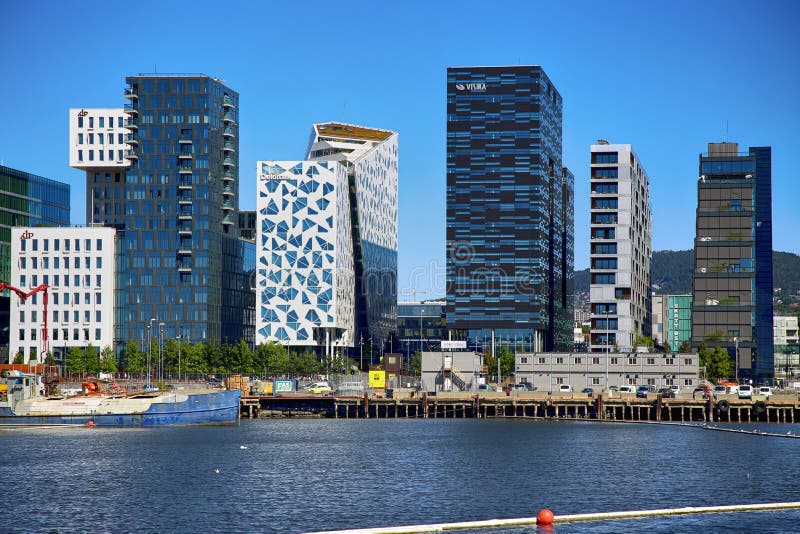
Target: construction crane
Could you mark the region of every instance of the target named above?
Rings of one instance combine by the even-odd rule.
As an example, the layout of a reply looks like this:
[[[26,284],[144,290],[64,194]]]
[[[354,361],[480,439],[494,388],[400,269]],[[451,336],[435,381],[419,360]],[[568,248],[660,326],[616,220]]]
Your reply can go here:
[[[44,355],[42,362],[48,353],[48,292],[49,286],[46,284],[42,284],[34,288],[28,292],[10,285],[10,284],[0,281],[0,292],[7,289],[15,293],[20,299],[23,302],[29,297],[37,293],[42,292],[43,294],[43,326],[44,326],[42,338],[42,351]]]

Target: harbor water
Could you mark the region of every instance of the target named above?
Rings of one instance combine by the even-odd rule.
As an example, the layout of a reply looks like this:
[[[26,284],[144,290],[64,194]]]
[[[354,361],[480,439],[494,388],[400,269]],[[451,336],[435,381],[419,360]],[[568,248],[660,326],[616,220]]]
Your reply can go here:
[[[800,440],[704,430],[671,425],[525,421],[521,420],[377,420],[275,419],[242,421],[235,426],[210,427],[13,429],[0,431],[1,461],[6,496],[0,532],[295,532],[534,516],[543,507],[560,514],[791,501],[800,501]],[[729,530],[733,531],[790,532],[800,528],[800,510],[639,519],[611,522],[555,525],[555,532],[673,532]],[[747,424],[740,427],[777,433],[800,432],[795,425]],[[535,527],[502,530],[506,532],[533,532]]]

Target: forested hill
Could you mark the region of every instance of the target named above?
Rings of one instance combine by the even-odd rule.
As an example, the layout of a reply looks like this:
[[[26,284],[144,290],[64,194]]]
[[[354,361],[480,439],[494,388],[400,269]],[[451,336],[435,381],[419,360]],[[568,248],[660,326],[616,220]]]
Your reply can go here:
[[[693,250],[675,251],[654,251],[651,263],[651,281],[655,294],[691,294],[692,282]],[[776,312],[780,304],[789,306],[793,304],[800,304],[800,258],[797,254],[773,251],[773,284],[776,291]],[[575,288],[576,294],[589,293],[589,268],[575,272]]]

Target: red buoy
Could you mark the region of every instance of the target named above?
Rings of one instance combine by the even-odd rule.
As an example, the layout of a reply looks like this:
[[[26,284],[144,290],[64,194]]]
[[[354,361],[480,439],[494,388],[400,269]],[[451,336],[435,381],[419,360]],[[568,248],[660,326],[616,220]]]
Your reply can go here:
[[[548,509],[543,509],[538,512],[537,518],[537,525],[546,526],[552,525],[554,520],[554,515],[552,511]]]
[[[86,425],[91,428],[94,427],[95,424],[94,421],[90,420],[91,421],[87,421]]]

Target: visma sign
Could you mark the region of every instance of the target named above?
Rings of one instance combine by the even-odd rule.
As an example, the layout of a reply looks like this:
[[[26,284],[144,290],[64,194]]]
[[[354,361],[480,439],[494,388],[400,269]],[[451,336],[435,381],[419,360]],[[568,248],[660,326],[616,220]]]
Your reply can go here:
[[[458,91],[486,91],[486,83],[456,83],[455,86]]]

